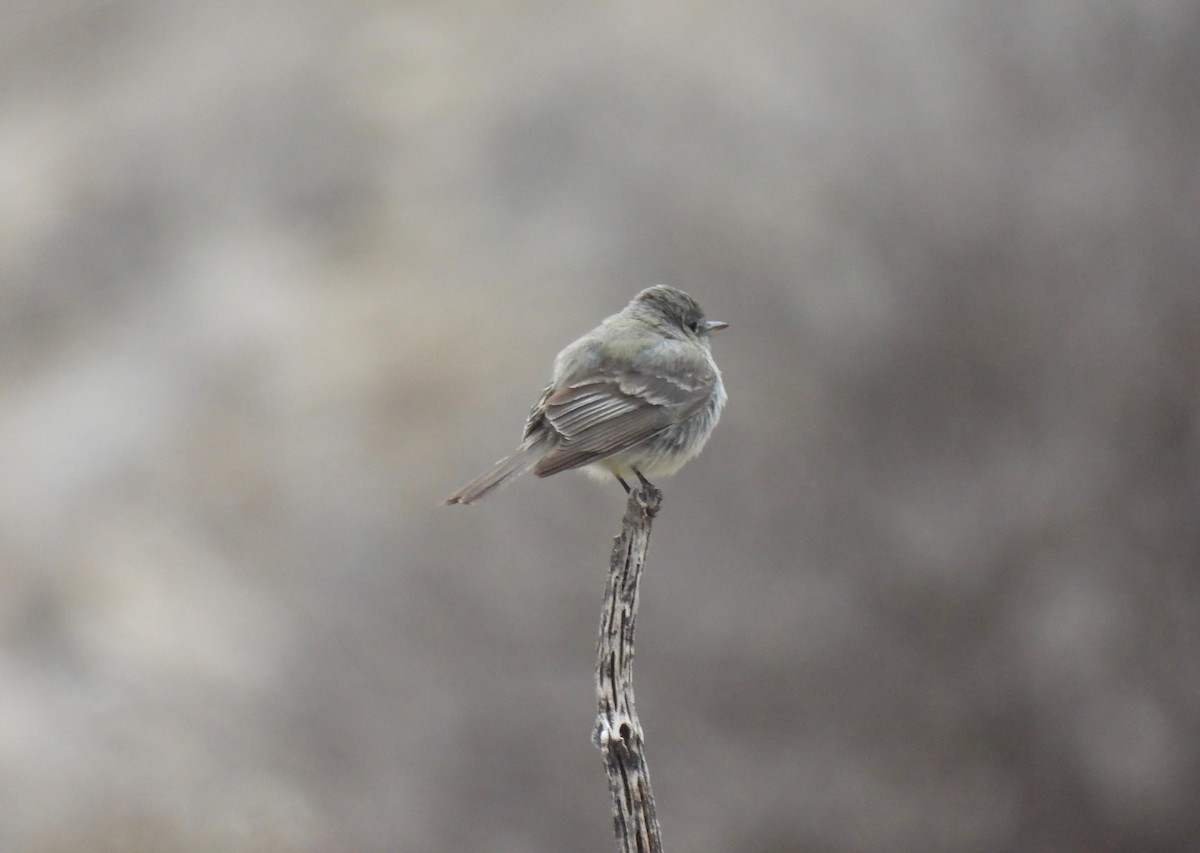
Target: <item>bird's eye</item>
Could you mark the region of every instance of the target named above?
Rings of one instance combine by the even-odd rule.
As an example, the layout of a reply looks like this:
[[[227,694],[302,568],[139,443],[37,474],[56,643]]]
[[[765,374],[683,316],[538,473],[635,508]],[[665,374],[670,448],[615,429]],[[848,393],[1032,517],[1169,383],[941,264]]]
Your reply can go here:
[[[695,334],[699,334],[701,329],[701,323],[698,321],[690,321],[687,325],[690,330]]]

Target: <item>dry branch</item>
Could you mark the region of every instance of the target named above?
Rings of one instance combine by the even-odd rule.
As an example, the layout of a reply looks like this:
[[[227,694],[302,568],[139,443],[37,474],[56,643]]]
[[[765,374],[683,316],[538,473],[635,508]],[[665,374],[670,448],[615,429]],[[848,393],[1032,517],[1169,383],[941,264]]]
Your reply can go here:
[[[643,733],[636,715],[632,677],[635,619],[637,614],[639,582],[648,549],[652,523],[661,503],[661,492],[647,483],[629,495],[621,533],[614,542],[599,635],[596,677],[598,715],[594,738],[605,763],[613,804],[614,828],[620,853],[662,853],[661,837],[645,759]]]

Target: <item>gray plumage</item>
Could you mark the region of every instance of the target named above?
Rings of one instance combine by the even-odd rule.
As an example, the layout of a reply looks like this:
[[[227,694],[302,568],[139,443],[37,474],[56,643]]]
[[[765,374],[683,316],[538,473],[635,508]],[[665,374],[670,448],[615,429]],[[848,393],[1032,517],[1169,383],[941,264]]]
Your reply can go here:
[[[579,467],[602,477],[615,476],[627,487],[625,478],[634,475],[644,478],[671,474],[700,452],[716,424],[726,400],[721,375],[711,355],[708,336],[728,324],[706,320],[699,305],[688,294],[663,284],[643,290],[621,311],[564,349],[555,360],[552,380],[530,412],[519,449],[449,498],[447,504],[470,504],[531,467],[539,478]]]

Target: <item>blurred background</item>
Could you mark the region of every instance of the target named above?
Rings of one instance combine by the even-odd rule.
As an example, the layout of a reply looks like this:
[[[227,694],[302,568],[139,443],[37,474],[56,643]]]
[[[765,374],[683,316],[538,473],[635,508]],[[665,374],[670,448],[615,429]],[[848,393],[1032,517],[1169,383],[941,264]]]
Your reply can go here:
[[[643,591],[636,686],[667,849],[683,851],[1195,851],[1200,843],[1200,8],[1194,1],[837,3],[107,2],[6,2],[0,31],[0,849],[16,851],[612,851],[607,785],[591,735],[593,650],[611,538],[618,532],[623,493],[573,476],[521,480],[480,506],[442,509],[437,502],[512,448],[558,349],[655,281],[680,285],[732,328],[714,341],[731,400],[707,452],[665,486]]]

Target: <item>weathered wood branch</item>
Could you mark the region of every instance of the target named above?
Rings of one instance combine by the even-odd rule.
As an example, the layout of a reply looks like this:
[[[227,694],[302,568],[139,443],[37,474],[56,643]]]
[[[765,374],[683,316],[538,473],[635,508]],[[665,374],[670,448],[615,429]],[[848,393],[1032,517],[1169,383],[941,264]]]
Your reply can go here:
[[[598,641],[596,679],[598,710],[594,741],[602,753],[613,803],[614,829],[620,853],[662,853],[661,835],[645,759],[643,733],[636,714],[632,678],[635,622],[639,597],[639,583],[649,545],[652,522],[661,504],[661,492],[649,483],[629,494],[621,533],[614,542]]]

